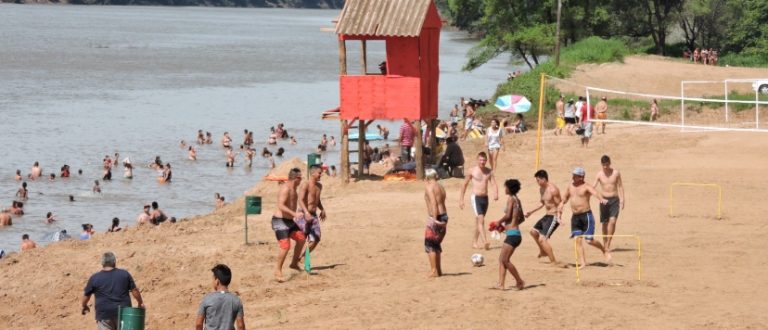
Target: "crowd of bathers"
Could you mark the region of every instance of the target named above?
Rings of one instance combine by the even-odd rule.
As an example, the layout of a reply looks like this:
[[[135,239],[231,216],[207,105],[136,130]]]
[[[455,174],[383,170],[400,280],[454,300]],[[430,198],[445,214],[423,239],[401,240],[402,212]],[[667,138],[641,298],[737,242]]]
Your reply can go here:
[[[45,174],[39,162],[35,162],[28,174],[24,177],[21,170],[16,170],[14,179],[21,184],[10,207],[0,209],[0,227],[13,225],[13,219],[25,216],[24,207],[29,198],[29,186],[45,178],[49,181],[66,180],[73,174],[70,165],[64,164],[57,173],[52,171]],[[102,166],[98,178],[94,179],[91,193],[95,195],[103,195],[103,182],[113,180],[113,173],[121,163],[123,170],[123,176],[127,181],[134,178],[134,165],[130,157],[126,157],[121,160],[120,154],[116,152],[112,155],[105,155],[101,162]],[[138,225],[150,224],[157,225],[166,222],[175,222],[177,218],[168,216],[164,211],[159,208],[158,202],[154,201],[143,206],[143,210],[136,219]],[[213,133],[200,129],[197,133],[196,141],[198,146],[189,144],[184,140],[180,140],[180,148],[187,152],[189,160],[194,161],[198,159],[197,148],[213,144]],[[157,173],[157,183],[168,184],[173,180],[172,165],[167,162],[163,162],[160,156],[155,156],[154,161],[146,164],[146,168],[153,170]],[[242,143],[239,147],[241,152],[245,153],[245,166],[251,167],[254,155],[258,152],[254,148],[253,131],[245,129]],[[289,135],[283,124],[279,123],[276,127],[272,127],[270,135],[266,142],[268,146],[277,145],[278,140],[287,140],[292,145],[297,145],[296,137]],[[224,132],[221,139],[221,146],[224,150],[227,167],[234,167],[236,154],[233,150],[232,139],[228,132]],[[95,232],[93,225],[89,223],[83,223],[79,239],[89,239]],[[47,241],[63,240],[70,237],[65,230],[59,230],[45,238],[40,238]],[[262,151],[262,157],[268,161],[270,169],[275,167],[272,151],[265,147]],[[37,246],[27,233],[22,240],[22,251]],[[115,217],[106,232],[116,232],[121,230],[119,218]],[[53,212],[47,212],[45,219],[45,224],[53,224],[60,220]],[[217,209],[225,206],[224,197],[216,192],[214,204]],[[273,155],[281,158],[285,152],[285,147],[278,147]],[[70,194],[67,199],[70,203],[75,202],[75,194]],[[76,173],[79,177],[84,175],[82,169],[78,169]],[[335,177],[335,166],[331,166],[331,170]],[[330,145],[335,145],[335,141],[332,136]],[[324,135],[323,142],[328,144]]]

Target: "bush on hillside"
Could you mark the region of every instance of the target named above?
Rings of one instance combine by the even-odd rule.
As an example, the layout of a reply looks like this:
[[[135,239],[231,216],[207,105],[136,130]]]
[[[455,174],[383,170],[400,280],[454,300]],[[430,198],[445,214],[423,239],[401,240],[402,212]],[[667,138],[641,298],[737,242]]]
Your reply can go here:
[[[564,49],[561,54],[562,61],[574,64],[591,63],[623,62],[624,56],[629,55],[630,51],[625,42],[618,39],[605,39],[598,37],[591,37],[586,39],[579,41]]]

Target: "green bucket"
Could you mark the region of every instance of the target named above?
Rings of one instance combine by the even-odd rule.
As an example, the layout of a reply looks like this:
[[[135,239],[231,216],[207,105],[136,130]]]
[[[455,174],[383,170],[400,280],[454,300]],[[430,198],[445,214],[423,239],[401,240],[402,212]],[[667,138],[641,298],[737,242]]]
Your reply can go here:
[[[144,330],[145,313],[145,309],[140,308],[124,307],[120,307],[118,313],[118,330]]]

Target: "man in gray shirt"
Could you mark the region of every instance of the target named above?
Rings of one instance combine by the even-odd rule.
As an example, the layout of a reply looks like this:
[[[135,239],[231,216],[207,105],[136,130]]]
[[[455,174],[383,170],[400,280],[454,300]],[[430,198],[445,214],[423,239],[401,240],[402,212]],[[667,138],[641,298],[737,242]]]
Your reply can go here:
[[[196,330],[235,330],[245,330],[243,307],[242,303],[239,297],[229,292],[228,287],[231,281],[232,276],[231,271],[226,265],[218,264],[212,269],[213,275],[213,286],[215,291],[204,296],[199,308],[196,323]]]

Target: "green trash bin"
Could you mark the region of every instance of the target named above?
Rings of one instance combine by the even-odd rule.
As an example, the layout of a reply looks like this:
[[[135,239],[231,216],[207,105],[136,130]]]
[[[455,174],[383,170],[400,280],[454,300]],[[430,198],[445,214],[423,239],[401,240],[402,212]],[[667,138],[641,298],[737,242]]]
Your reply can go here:
[[[126,307],[119,307],[118,314],[118,330],[144,330],[145,314],[145,309],[140,308]]]

